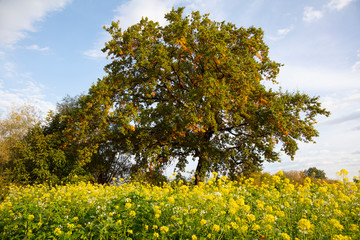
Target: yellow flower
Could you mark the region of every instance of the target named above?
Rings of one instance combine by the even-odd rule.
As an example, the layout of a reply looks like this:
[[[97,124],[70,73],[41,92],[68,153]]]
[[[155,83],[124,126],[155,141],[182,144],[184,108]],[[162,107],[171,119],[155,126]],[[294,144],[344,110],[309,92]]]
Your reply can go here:
[[[250,206],[248,205],[243,205],[242,208],[244,211],[245,212],[249,212],[250,210]]]
[[[286,240],[290,240],[291,239],[289,235],[286,233],[281,233],[281,235],[282,239]]]
[[[190,213],[193,214],[197,212],[199,210],[195,208],[194,208],[190,210]]]
[[[334,210],[334,214],[337,215],[342,216],[343,214],[341,210],[335,209]]]
[[[273,226],[269,224],[267,224],[266,223],[265,228],[267,231],[271,231],[273,228]]]
[[[312,225],[310,221],[306,219],[300,219],[298,223],[298,227],[302,233],[307,234],[311,231],[312,227]]]
[[[160,237],[158,236],[160,235],[156,232],[152,235],[156,238]]]
[[[204,219],[203,219],[200,221],[201,225],[205,225],[207,221]]]
[[[274,212],[273,211],[272,207],[271,206],[267,206],[265,209],[265,211],[266,211],[270,213]]]
[[[214,224],[212,228],[213,231],[219,232],[220,230],[220,226],[216,224]]]
[[[209,233],[207,236],[207,238],[209,238],[210,239],[212,235]]]
[[[145,225],[145,230],[148,231],[148,225]]]
[[[136,212],[134,211],[130,211],[130,216],[134,217],[136,214]]]
[[[332,226],[336,228],[340,231],[342,231],[344,228],[340,223],[338,220],[334,219],[330,219],[330,221],[329,221]]]
[[[133,234],[133,231],[129,229],[129,230],[126,231],[130,234]]]
[[[174,204],[175,203],[175,199],[172,197],[168,197],[167,199],[169,203]]]
[[[34,215],[29,215],[28,218],[28,220],[32,221],[34,219]]]
[[[62,232],[60,228],[55,228],[54,233],[57,237],[58,235],[62,234]]]
[[[169,228],[165,226],[161,226],[163,227],[160,227],[160,232],[163,234],[167,233],[169,230]]]
[[[242,225],[244,226],[241,226],[241,230],[244,234],[248,229],[249,228],[245,225]]]
[[[192,235],[192,240],[197,240],[197,239],[196,235]]]
[[[125,206],[126,209],[130,209],[132,206],[132,204],[130,203],[126,203]]]
[[[334,235],[332,239],[335,240],[350,240],[353,238],[346,236],[344,236],[340,234],[341,235]]]
[[[256,218],[255,215],[251,214],[247,214],[246,217],[249,222],[251,222],[255,221]]]
[[[230,222],[230,226],[231,225],[233,229],[238,229],[238,225],[234,222]]]
[[[72,235],[72,231],[69,231],[65,234],[69,235]]]
[[[264,220],[264,222],[268,223],[272,223],[275,222],[275,217],[271,214],[266,214]]]
[[[235,208],[230,208],[229,211],[230,214],[235,214],[237,211],[237,209]]]
[[[253,226],[252,230],[255,231],[260,229],[261,227],[260,226],[256,224],[256,225]]]
[[[350,224],[350,230],[355,232],[359,231],[359,226],[355,224]]]
[[[75,228],[75,225],[70,223],[68,223],[67,226],[67,228],[71,229]]]
[[[121,225],[122,223],[121,219],[120,221],[119,219],[116,223],[116,225]]]
[[[79,218],[78,217],[74,217],[73,220],[74,221],[79,221]]]

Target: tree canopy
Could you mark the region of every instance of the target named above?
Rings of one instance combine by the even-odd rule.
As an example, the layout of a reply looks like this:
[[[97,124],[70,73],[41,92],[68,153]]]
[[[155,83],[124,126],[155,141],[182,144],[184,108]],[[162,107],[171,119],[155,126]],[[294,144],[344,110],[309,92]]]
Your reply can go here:
[[[16,144],[16,142],[22,139],[26,134],[29,129],[35,125],[40,122],[40,113],[33,107],[29,105],[24,105],[20,106],[13,106],[7,114],[7,115],[0,119],[0,165],[5,163],[9,161],[10,152],[12,147]]]
[[[305,176],[308,177],[320,179],[326,179],[326,172],[325,174],[324,170],[317,169],[316,167],[312,167],[306,170],[304,170]]]
[[[269,47],[263,41],[263,31],[257,27],[237,28],[234,24],[209,20],[209,16],[194,12],[188,16],[183,16],[184,8],[177,8],[165,15],[168,25],[162,26],[146,18],[123,31],[119,22],[114,22],[106,29],[112,37],[103,50],[113,62],[105,66],[106,75],[90,88],[89,93],[80,100],[82,106],[77,114],[77,120],[71,119],[74,124],[72,130],[78,141],[87,141],[88,145],[82,150],[83,158],[87,160],[96,147],[98,142],[110,141],[119,143],[123,152],[134,156],[136,169],[142,171],[150,171],[163,168],[174,162],[181,172],[191,159],[197,162],[195,174],[197,184],[208,172],[214,171],[233,176],[260,169],[264,161],[272,162],[280,160],[279,156],[281,151],[293,158],[298,148],[297,141],[311,142],[320,133],[314,128],[316,115],[329,115],[329,112],[322,108],[318,97],[311,97],[303,93],[277,90],[264,86],[267,81],[277,86],[276,78],[282,65],[269,59]]]

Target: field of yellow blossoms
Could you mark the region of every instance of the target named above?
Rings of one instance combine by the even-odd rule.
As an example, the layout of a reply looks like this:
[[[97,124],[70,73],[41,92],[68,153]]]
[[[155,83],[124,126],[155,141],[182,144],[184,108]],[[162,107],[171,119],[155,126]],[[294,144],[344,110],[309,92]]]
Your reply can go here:
[[[360,184],[346,181],[339,181],[335,183],[315,182],[306,177],[304,185],[293,184],[279,172],[260,184],[254,184],[253,178],[236,181],[229,181],[224,177],[211,179],[196,186],[173,181],[160,187],[139,183],[130,183],[122,182],[108,186],[81,183],[49,188],[45,186],[12,187],[9,195],[0,205],[0,239],[192,239],[335,239],[360,239]]]

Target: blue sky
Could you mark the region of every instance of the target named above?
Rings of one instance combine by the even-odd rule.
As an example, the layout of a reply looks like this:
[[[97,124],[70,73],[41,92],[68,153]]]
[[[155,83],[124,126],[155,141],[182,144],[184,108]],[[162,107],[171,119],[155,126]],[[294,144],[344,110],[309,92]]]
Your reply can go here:
[[[74,96],[86,92],[92,84],[104,75],[103,68],[108,62],[100,50],[110,38],[101,26],[110,24],[114,20],[120,20],[120,26],[124,29],[140,20],[143,15],[164,25],[164,14],[170,11],[173,6],[185,6],[187,14],[193,11],[199,11],[203,14],[208,13],[213,20],[232,22],[238,27],[260,26],[265,32],[265,41],[269,46],[271,59],[284,64],[277,80],[283,88],[292,91],[296,90],[312,95],[319,95],[322,103],[333,114],[328,118],[319,118],[317,127],[320,132],[320,137],[316,139],[317,144],[300,144],[300,149],[293,162],[285,155],[281,163],[265,164],[265,170],[273,173],[279,170],[302,170],[314,166],[325,171],[328,177],[336,179],[336,172],[344,168],[350,172],[350,177],[359,176],[360,162],[360,0],[306,0],[300,1],[278,0],[267,1],[263,0],[131,0],[123,1],[105,0],[0,0],[0,112],[4,115],[11,105],[27,103],[35,105],[44,112],[55,108],[56,103],[67,95]]]

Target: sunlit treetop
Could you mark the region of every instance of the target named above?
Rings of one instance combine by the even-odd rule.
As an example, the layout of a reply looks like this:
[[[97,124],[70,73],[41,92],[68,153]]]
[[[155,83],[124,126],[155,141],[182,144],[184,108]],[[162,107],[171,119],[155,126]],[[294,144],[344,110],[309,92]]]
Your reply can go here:
[[[281,65],[269,59],[269,47],[263,42],[263,30],[254,27],[240,28],[230,23],[212,21],[209,16],[194,12],[189,16],[183,16],[184,8],[177,8],[165,15],[168,25],[162,26],[146,18],[122,31],[120,22],[114,22],[106,29],[112,37],[103,50],[113,62],[105,66],[106,76],[91,87],[88,94],[82,99],[84,108],[79,115],[83,121],[76,126],[85,135],[100,136],[104,139],[111,139],[122,143],[125,151],[134,155],[138,168],[147,169],[164,167],[175,161],[179,170],[183,170],[190,159],[197,161],[196,176],[196,184],[208,172],[215,171],[232,176],[260,169],[264,161],[278,161],[280,152],[275,149],[278,144],[284,153],[293,157],[298,149],[297,141],[311,142],[319,134],[314,127],[316,116],[330,114],[320,104],[317,97],[311,97],[305,94],[285,92],[264,87],[266,82],[272,83],[277,86],[276,78]]]

